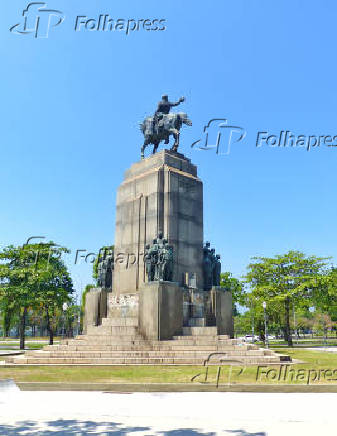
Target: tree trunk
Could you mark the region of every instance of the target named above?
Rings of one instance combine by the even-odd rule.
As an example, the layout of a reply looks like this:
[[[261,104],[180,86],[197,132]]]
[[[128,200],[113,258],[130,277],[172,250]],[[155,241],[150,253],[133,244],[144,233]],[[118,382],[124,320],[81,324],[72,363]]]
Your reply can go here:
[[[4,337],[9,337],[10,333],[10,326],[5,323],[4,324]]]
[[[53,329],[54,328],[50,327],[49,332],[49,345],[53,345],[54,333]]]
[[[46,312],[47,322],[47,329],[49,333],[49,345],[53,345],[54,333],[50,320],[49,312],[47,308]]]
[[[5,337],[9,337],[10,331],[10,327],[12,315],[12,312],[9,310],[7,310],[4,314],[4,319],[3,323],[4,329],[4,335]]]
[[[23,313],[20,314],[20,326],[19,330],[20,342],[20,350],[24,350],[25,348],[25,333],[26,321],[27,309],[26,306],[23,310]]]
[[[285,339],[288,343],[288,346],[291,347],[293,346],[292,335],[291,337],[290,320],[290,300],[288,296],[285,300],[285,329],[284,327],[285,333]]]

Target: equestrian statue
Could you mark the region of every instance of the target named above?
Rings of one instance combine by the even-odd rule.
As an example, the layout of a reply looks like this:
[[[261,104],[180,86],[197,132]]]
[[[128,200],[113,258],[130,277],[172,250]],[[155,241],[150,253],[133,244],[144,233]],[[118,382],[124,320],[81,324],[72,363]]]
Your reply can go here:
[[[165,144],[169,144],[169,139],[171,135],[173,136],[175,141],[170,150],[177,152],[179,145],[180,130],[183,124],[190,126],[193,124],[185,112],[170,113],[171,108],[180,104],[186,100],[183,96],[177,102],[170,102],[167,95],[163,95],[162,99],[159,103],[156,111],[153,116],[148,117],[140,124],[140,128],[144,135],[144,143],[141,149],[141,158],[144,158],[144,152],[146,147],[151,144],[153,145],[153,154],[156,152],[161,141],[165,141]]]

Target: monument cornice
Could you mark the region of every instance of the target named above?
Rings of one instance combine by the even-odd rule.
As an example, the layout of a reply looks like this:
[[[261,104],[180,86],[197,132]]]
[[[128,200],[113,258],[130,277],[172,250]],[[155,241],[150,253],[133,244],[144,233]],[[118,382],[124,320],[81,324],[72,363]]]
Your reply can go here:
[[[123,185],[134,182],[134,181],[147,176],[153,173],[155,173],[162,169],[184,176],[199,182],[202,182],[200,178],[189,173],[178,169],[173,167],[166,164],[162,164],[158,166],[150,169],[151,170],[146,171],[143,173],[123,181],[122,184]]]

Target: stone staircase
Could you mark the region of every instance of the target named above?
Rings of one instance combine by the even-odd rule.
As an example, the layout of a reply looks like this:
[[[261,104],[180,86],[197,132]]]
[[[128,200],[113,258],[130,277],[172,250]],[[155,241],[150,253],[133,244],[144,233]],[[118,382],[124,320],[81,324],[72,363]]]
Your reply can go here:
[[[10,358],[9,363],[17,364],[42,365],[171,365],[185,365],[222,364],[244,365],[265,364],[275,364],[291,360],[289,356],[277,354],[270,350],[260,348],[252,344],[247,344],[235,339],[230,339],[225,335],[217,335],[217,327],[184,327],[182,336],[174,336],[172,340],[148,340],[141,336],[138,330],[138,318],[104,318],[100,326],[94,326],[88,327],[87,334],[78,336],[74,339],[63,340],[59,345],[46,346],[41,350],[28,351],[23,355]]]

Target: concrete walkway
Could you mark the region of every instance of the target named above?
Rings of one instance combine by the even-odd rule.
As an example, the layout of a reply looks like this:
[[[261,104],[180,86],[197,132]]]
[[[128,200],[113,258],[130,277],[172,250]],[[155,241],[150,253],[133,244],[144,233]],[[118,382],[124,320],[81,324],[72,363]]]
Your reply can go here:
[[[111,435],[168,435],[177,436],[200,435],[263,436],[305,435],[336,434],[335,413],[335,406],[337,399],[337,394],[301,394],[231,393],[140,393],[126,394],[95,392],[22,392],[13,384],[0,392],[0,435],[86,435],[90,434]]]
[[[24,351],[16,350],[14,350],[0,349],[0,356],[10,356],[19,355],[24,353]],[[0,362],[1,364],[1,360]]]
[[[305,348],[306,350],[315,351],[324,352],[333,353],[337,353],[337,347],[317,347],[313,348]]]

